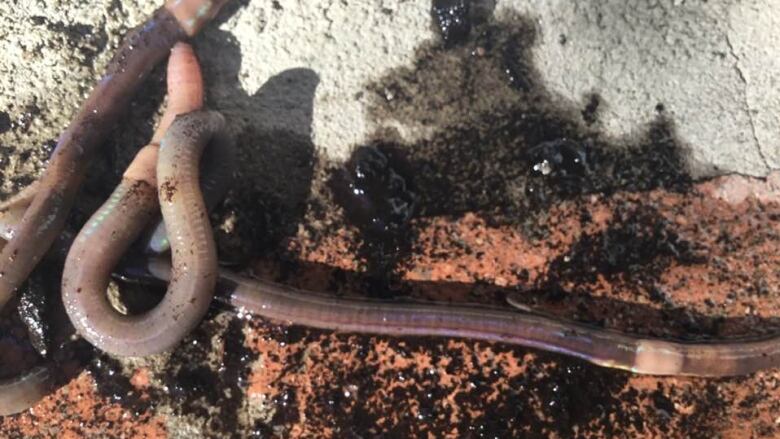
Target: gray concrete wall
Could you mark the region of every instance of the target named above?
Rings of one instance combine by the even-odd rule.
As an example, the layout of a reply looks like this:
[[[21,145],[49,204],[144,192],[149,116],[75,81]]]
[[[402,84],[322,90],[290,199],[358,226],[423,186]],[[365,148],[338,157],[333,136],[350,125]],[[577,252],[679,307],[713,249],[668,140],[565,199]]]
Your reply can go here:
[[[653,119],[656,105],[662,102],[683,141],[692,148],[691,167],[698,174],[730,172],[763,175],[780,164],[780,3],[769,0],[726,1],[654,0],[519,0],[497,2],[496,15],[517,11],[537,21],[539,34],[532,54],[546,86],[563,99],[580,105],[586,94],[596,92],[603,98],[599,116],[606,135],[620,137]],[[270,128],[288,126],[312,137],[315,146],[334,158],[343,158],[375,129],[366,114],[370,104],[364,87],[392,68],[410,64],[416,48],[437,36],[430,27],[429,2],[393,0],[333,1],[278,1],[279,8],[269,1],[251,0],[226,21],[199,38],[199,52],[207,69],[212,103],[232,116],[237,129],[249,124]],[[38,174],[46,154],[39,154],[40,145],[57,137],[104,68],[124,32],[152,12],[159,2],[135,0],[115,1],[21,0],[0,3],[0,107],[16,125],[0,135],[0,143],[6,149],[5,175]],[[295,68],[308,68],[318,76],[310,109],[281,111],[287,101],[296,102],[295,91],[275,99],[238,99],[223,83],[236,80],[247,97],[255,96],[270,78]],[[21,150],[30,150],[34,159],[19,159]],[[407,136],[415,137],[415,127],[401,127]]]

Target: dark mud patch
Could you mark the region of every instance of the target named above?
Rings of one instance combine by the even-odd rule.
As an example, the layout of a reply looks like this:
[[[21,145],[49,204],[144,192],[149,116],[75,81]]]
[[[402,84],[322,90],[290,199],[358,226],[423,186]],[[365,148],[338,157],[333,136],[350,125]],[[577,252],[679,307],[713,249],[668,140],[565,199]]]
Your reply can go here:
[[[28,341],[26,327],[25,323],[15,311],[18,301],[12,300],[0,316],[0,380],[11,378],[20,374],[41,362],[41,358],[36,346],[34,346]]]
[[[130,377],[124,375],[122,366],[120,362],[102,353],[97,353],[95,357],[88,364],[87,369],[90,373],[97,384],[98,394],[104,397],[109,404],[118,403],[128,410],[133,416],[138,417],[145,413],[150,411],[155,408],[156,401],[148,399],[148,395],[143,394],[131,384]]]
[[[313,198],[329,209],[334,202],[343,209],[346,222],[358,230],[354,248],[364,263],[360,270],[377,283],[366,288],[384,297],[408,293],[393,286],[393,274],[403,270],[404,262],[415,246],[416,228],[408,224],[425,225],[427,218],[477,213],[493,225],[516,225],[536,240],[546,237],[544,217],[551,206],[591,194],[608,195],[621,191],[640,192],[661,188],[677,192],[687,192],[693,183],[686,166],[687,149],[675,137],[673,121],[659,114],[649,125],[637,128],[636,135],[619,139],[606,138],[599,129],[598,109],[603,103],[595,91],[585,98],[584,106],[569,104],[545,88],[531,56],[537,33],[534,23],[523,17],[471,19],[475,12],[488,10],[481,3],[473,10],[462,2],[437,2],[432,9],[432,21],[442,31],[443,45],[435,41],[420,48],[412,67],[398,69],[368,87],[375,98],[371,113],[379,127],[372,142],[357,147],[345,165],[330,165],[329,194],[313,192]],[[427,133],[411,143],[393,128],[382,127],[387,121],[420,128]],[[446,38],[453,25],[458,30],[456,45]],[[362,168],[370,169],[371,178],[359,177]],[[401,182],[402,189],[392,188],[390,181]],[[642,227],[638,224],[623,235],[637,232]],[[597,243],[583,243],[578,253]],[[400,178],[380,176],[384,173],[404,176]],[[656,114],[651,105],[647,112]]]
[[[405,158],[390,145],[376,144],[358,148],[344,167],[335,170],[329,182],[335,201],[345,212],[347,221],[359,229],[363,238],[356,250],[356,256],[365,262],[363,270],[366,276],[363,290],[373,297],[389,298],[401,294],[399,285],[401,264],[411,251],[411,243],[414,239],[414,232],[410,224],[417,207],[417,197],[413,186],[411,170]]]
[[[619,277],[629,285],[646,284],[651,286],[672,262],[687,265],[705,262],[704,248],[697,248],[696,244],[680,237],[668,220],[651,207],[626,204],[619,207],[613,220],[605,231],[593,235],[585,234],[562,256],[551,262],[547,283],[548,288],[563,281],[586,284],[594,283],[599,275],[612,279]]]
[[[432,6],[432,13],[435,23],[435,27],[439,32],[446,46],[450,46],[461,43],[467,40],[472,26],[470,13],[471,5],[471,1],[467,0],[434,0]]]
[[[12,128],[12,124],[10,116],[8,113],[4,111],[0,111],[0,134],[4,133],[8,131]]]
[[[619,190],[645,191],[660,187],[682,192],[690,187],[691,179],[685,164],[686,148],[676,139],[673,121],[659,116],[650,125],[636,128],[637,135],[622,139],[607,139],[598,129],[598,97],[594,93],[587,100],[584,108],[568,104],[545,88],[543,79],[532,63],[531,51],[537,38],[534,24],[520,16],[475,26],[464,43],[454,48],[421,47],[413,67],[400,69],[372,85],[376,104],[372,112],[379,126],[386,121],[396,121],[431,132],[415,143],[398,142],[397,148],[407,154],[412,165],[422,216],[457,215],[467,212],[478,212],[500,223],[522,223],[532,214],[542,212],[549,206],[562,200],[593,193],[612,193]],[[539,172],[540,168],[555,160],[556,151],[547,148],[547,157],[538,153],[542,145],[572,145],[586,164],[581,172],[563,178],[555,173]],[[387,138],[387,131],[379,130],[377,138]],[[647,113],[655,113],[650,105]]]
[[[546,89],[530,54],[537,37],[534,23],[523,17],[465,22],[469,10],[457,2],[436,2],[432,17],[443,39],[420,48],[412,67],[399,69],[368,87],[375,99],[372,114],[378,127],[372,142],[358,146],[347,164],[329,166],[330,192],[312,194],[329,211],[335,202],[344,213],[342,221],[357,230],[354,249],[393,249],[396,258],[379,258],[386,273],[401,272],[406,249],[415,250],[415,229],[434,217],[457,217],[475,212],[494,226],[514,226],[533,239],[545,238],[545,218],[550,207],[566,201],[578,202],[589,195],[606,196],[663,189],[676,193],[689,193],[693,182],[686,164],[688,151],[675,135],[675,122],[653,104],[646,110],[656,118],[624,138],[608,138],[600,132],[599,110],[604,104],[596,91],[584,97],[584,103],[570,103]],[[638,436],[670,430],[701,437],[716,432],[731,400],[720,391],[696,397],[697,385],[650,390],[631,387],[629,374],[603,369],[557,356],[492,346],[491,350],[510,351],[523,360],[524,373],[510,375],[499,365],[479,357],[468,347],[459,352],[440,341],[333,336],[308,330],[302,344],[320,346],[324,352],[316,357],[333,376],[312,389],[294,385],[280,377],[274,428],[289,428],[305,419],[320,431],[333,431],[337,435],[396,437],[456,434],[467,437],[585,437]],[[540,285],[565,297],[570,294],[557,286],[562,283],[591,282],[596,275],[620,279],[624,285],[649,284],[637,290],[658,302],[651,286],[669,265],[702,263],[701,248],[676,232],[676,226],[648,207],[628,203],[604,232],[583,235],[562,258],[551,264],[547,278]],[[402,197],[389,190],[368,190],[357,182],[358,165],[377,149],[400,156],[409,176],[403,183],[414,193],[415,205],[403,235],[373,224],[386,224],[380,207]],[[400,351],[420,352],[446,360],[453,373],[479,365],[466,375],[469,391],[458,392],[454,399],[444,383],[410,366],[388,370],[375,361],[378,340]],[[680,333],[718,333],[718,318],[704,328],[688,325],[685,310],[671,309],[661,312]],[[712,412],[691,415],[674,413],[674,406],[685,399],[712,408]],[[328,350],[357,353],[360,367],[329,362]],[[296,376],[312,352],[290,358],[282,376]],[[393,127],[397,122],[426,132],[414,141]],[[599,324],[597,306],[575,307],[586,320]],[[339,292],[347,281],[336,272],[327,288]],[[370,252],[364,254],[363,275],[372,276]],[[450,423],[455,410],[461,415],[456,426]],[[592,221],[583,214],[583,227]],[[309,236],[322,236],[320,229]]]
[[[78,374],[92,357],[92,348],[81,340],[75,341],[71,340],[73,329],[66,315],[58,293],[62,271],[46,260],[35,269],[28,279],[17,291],[17,296],[9,301],[0,314],[0,381],[24,373],[37,366],[45,366],[49,371],[54,386],[63,386]]]
[[[204,423],[203,428],[211,437],[244,437],[246,430],[255,427],[242,425],[241,415],[246,409],[244,405],[249,367],[258,356],[245,346],[243,330],[246,321],[236,317],[224,315],[219,319],[212,311],[205,321],[177,347],[162,367],[162,371],[158,375],[162,387],[152,386],[140,390],[134,386],[118,361],[100,354],[88,367],[97,383],[99,393],[112,403],[117,403],[137,416],[150,412],[163,405],[170,407],[177,415],[199,419]]]

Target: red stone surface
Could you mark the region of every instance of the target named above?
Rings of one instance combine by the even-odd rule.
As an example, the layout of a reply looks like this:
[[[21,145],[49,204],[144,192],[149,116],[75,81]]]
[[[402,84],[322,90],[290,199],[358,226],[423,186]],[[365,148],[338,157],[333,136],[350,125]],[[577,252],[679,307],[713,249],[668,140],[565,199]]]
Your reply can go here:
[[[776,437],[780,432],[780,370],[769,370],[745,377],[714,379],[637,376],[534,350],[463,340],[439,339],[398,339],[289,328],[262,321],[248,321],[244,326],[247,348],[259,354],[245,383],[246,404],[267,404],[270,416],[241,431],[243,435],[290,437],[551,437]],[[487,219],[471,213],[458,218],[431,218],[416,224],[419,235],[402,277],[415,297],[457,302],[472,301],[502,305],[506,292],[518,293],[518,300],[539,311],[642,334],[695,337],[699,333],[717,337],[756,335],[776,330],[780,307],[780,195],[773,181],[728,177],[700,184],[688,194],[662,191],[591,196],[562,203],[537,219],[546,236],[530,238],[517,226],[490,226]],[[154,410],[137,413],[98,394],[89,373],[84,372],[27,413],[0,420],[3,437],[165,437],[177,432],[167,430],[165,417]],[[635,272],[594,272],[590,281],[581,276],[556,280],[565,293],[554,294],[536,289],[549,278],[552,267],[588,236],[591,243],[618,224],[649,225],[655,235],[641,228],[634,231],[670,243],[689,242],[691,258],[682,262],[672,251],[659,251],[638,263]],[[300,264],[287,279],[291,285],[322,290],[338,270],[354,271],[359,265],[351,248],[352,231],[344,229],[314,241],[303,231],[288,245]],[[153,372],[140,368],[128,377],[141,396],[153,383]],[[276,260],[258,261],[256,274],[275,278],[280,268]]]

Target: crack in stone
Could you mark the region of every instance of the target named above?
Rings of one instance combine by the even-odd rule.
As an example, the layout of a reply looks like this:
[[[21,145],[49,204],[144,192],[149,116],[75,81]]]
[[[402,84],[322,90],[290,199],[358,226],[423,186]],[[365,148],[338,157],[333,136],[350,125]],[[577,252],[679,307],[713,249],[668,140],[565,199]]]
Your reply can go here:
[[[751,128],[752,135],[756,146],[757,151],[767,171],[772,169],[764,152],[760,141],[758,137],[755,122],[748,98],[748,81],[740,65],[740,59],[732,43],[728,30],[725,32],[725,40],[731,56],[734,60],[734,68],[743,84],[743,97],[745,109]]]

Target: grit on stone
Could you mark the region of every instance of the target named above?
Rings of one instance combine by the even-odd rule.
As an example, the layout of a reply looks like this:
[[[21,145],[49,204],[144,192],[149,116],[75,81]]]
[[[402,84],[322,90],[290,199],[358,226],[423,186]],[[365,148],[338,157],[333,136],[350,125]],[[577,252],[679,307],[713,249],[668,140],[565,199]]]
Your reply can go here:
[[[521,302],[551,314],[636,333],[696,338],[765,333],[777,327],[780,196],[780,149],[780,4],[771,0],[717,1],[667,0],[649,1],[487,0],[470,2],[475,22],[444,45],[427,1],[389,0],[338,1],[237,0],[194,41],[207,84],[207,106],[224,113],[240,148],[239,184],[213,216],[221,259],[266,278],[305,288],[360,294],[370,285],[423,298],[504,305],[504,293],[527,291]],[[149,358],[117,360],[90,351],[88,365],[31,413],[0,421],[0,430],[12,437],[66,434],[77,436],[184,437],[235,434],[248,437],[384,435],[449,437],[532,434],[595,437],[628,436],[740,437],[741,426],[764,438],[776,434],[780,375],[775,371],[722,380],[639,377],[532,350],[460,340],[403,339],[337,334],[244,319],[229,312],[215,312],[173,353]],[[10,0],[0,6],[0,194],[12,194],[40,175],[57,138],[102,73],[124,34],[151,14],[160,2],[148,0]],[[137,149],[147,141],[164,101],[164,70],[158,67],[141,90],[123,124],[115,130],[84,188],[92,197],[104,196]],[[385,200],[369,200],[369,220],[396,221],[398,215],[379,212],[398,199],[409,205],[393,239],[378,239],[349,216],[349,202],[330,192],[334,171],[375,158],[380,182],[388,175],[405,177],[409,187],[384,191]],[[697,184],[698,178],[730,173],[744,174]],[[140,287],[122,286],[114,294],[145,293]],[[469,1],[436,1],[458,8]]]
[[[534,52],[536,64],[548,85],[565,99],[580,103],[586,94],[597,92],[604,101],[603,127],[609,135],[625,135],[653,117],[653,108],[660,102],[675,121],[681,138],[692,147],[694,171],[701,175],[729,171],[761,176],[780,165],[780,51],[780,4],[772,1],[752,0],[741,2],[676,0],[672,1],[610,0],[587,2],[552,0],[498,2],[500,10],[518,10],[537,19],[541,36]]]

